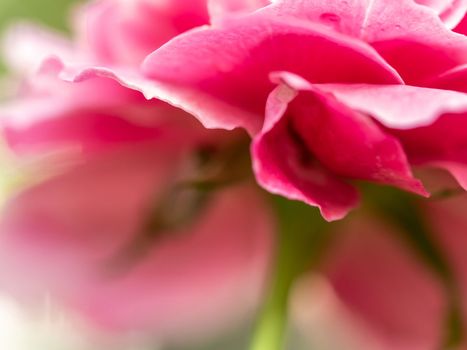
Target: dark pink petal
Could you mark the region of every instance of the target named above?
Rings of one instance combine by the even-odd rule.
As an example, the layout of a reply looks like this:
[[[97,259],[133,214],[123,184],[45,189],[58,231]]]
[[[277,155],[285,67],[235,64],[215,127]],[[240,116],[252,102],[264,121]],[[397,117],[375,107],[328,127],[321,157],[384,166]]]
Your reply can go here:
[[[24,128],[20,128],[8,127],[4,129],[4,135],[10,148],[21,154],[78,145],[85,148],[87,151],[110,144],[118,144],[140,142],[157,139],[161,132],[156,128],[152,128],[135,125],[126,120],[115,115],[107,114],[100,114],[97,112],[86,113],[82,110],[51,118]]]
[[[303,92],[290,104],[289,109],[292,116],[294,125],[309,150],[326,168],[339,176],[352,179],[367,180],[399,187],[419,194],[427,195],[419,181],[414,179],[404,152],[398,140],[383,130],[367,116],[353,111],[330,96],[321,95],[317,92]]]
[[[459,66],[442,74],[438,76],[433,78],[433,79],[427,83],[431,87],[442,89],[459,91],[462,92],[467,93],[467,64]]]
[[[398,138],[408,156],[410,162],[415,165],[432,165],[447,169],[456,177],[463,186],[466,184],[467,174],[465,170],[467,162],[467,94],[453,91],[414,87],[402,85],[398,86],[344,85],[323,84],[316,87],[331,93],[340,101],[355,109],[370,115],[388,128],[388,132],[392,134]]]
[[[3,135],[14,150],[19,153],[35,153],[66,146],[79,147],[81,151],[92,151],[98,148],[152,140],[156,140],[180,149],[192,146],[219,137],[219,133],[208,132],[193,118],[183,111],[159,100],[148,101],[140,91],[147,92],[135,72],[115,71],[108,68],[83,65],[66,65],[57,58],[50,58],[43,63],[41,71],[28,82],[26,91],[21,97],[0,107],[0,125]]]
[[[329,221],[341,219],[353,208],[358,204],[359,197],[355,188],[346,183],[344,179],[326,169],[304,146],[295,131],[291,129],[291,121],[283,115],[286,112],[290,91],[282,90],[285,88],[279,88],[270,95],[267,106],[266,123],[262,133],[258,134],[255,138],[252,146],[253,164],[256,177],[260,185],[270,192],[284,196],[290,199],[302,201],[310,205],[319,207],[322,214]]]
[[[359,83],[401,83],[398,75],[367,45],[316,25],[302,21],[288,21],[257,13],[252,15],[226,20],[220,26],[192,31],[176,38],[149,56],[143,65],[143,71],[148,77],[166,84],[174,96],[178,95],[177,103],[182,101],[185,108],[193,110],[197,103],[203,103],[204,107],[196,114],[202,123],[210,127],[225,127],[240,126],[254,133],[260,129],[263,121],[264,104],[268,94],[273,87],[268,78],[269,73],[276,70],[287,70],[299,74],[313,83],[334,82]],[[245,115],[222,113],[216,108],[221,105],[245,111]],[[209,108],[210,103],[214,104],[215,108]]]
[[[467,35],[467,15],[465,15],[461,22],[458,24],[454,30],[455,31],[462,34]]]
[[[61,103],[53,99],[44,99],[40,101],[22,100],[20,110],[16,109],[13,114],[0,110],[0,116],[15,119],[15,114],[20,112],[25,113],[32,119],[39,118],[33,122],[29,121],[22,124],[13,122],[5,123],[2,127],[2,133],[10,148],[18,154],[24,155],[40,153],[68,147],[78,147],[81,153],[93,152],[99,149],[151,141],[157,141],[180,150],[192,147],[215,137],[202,128],[197,121],[182,111],[161,102],[143,107],[135,107],[125,106],[110,110],[101,109],[87,110],[83,108],[74,109],[70,106],[63,105],[55,111],[51,111],[48,106],[54,102]]]
[[[420,193],[424,193],[418,180],[413,179],[403,151],[397,140],[383,130],[372,120],[368,116],[350,108],[355,105],[343,103],[330,93],[326,93],[327,84],[312,85],[298,77],[285,73],[275,75],[272,79],[281,81],[297,91],[301,91],[297,97],[289,103],[286,116],[291,115],[293,126],[309,150],[329,169],[340,176],[375,181],[394,185]],[[350,91],[354,92],[353,85],[343,85]],[[400,85],[395,85],[396,90]]]
[[[330,94],[320,90],[320,84],[312,85],[297,77],[289,74],[282,74],[284,85],[275,90],[268,100],[265,125],[262,131],[255,139],[253,147],[253,155],[256,174],[259,182],[270,191],[320,207],[325,217],[330,220],[340,218],[357,203],[357,196],[353,187],[346,183],[346,179],[366,180],[398,187],[423,195],[427,195],[421,183],[412,176],[405,154],[398,140],[385,131],[367,115],[351,109],[343,104]]]

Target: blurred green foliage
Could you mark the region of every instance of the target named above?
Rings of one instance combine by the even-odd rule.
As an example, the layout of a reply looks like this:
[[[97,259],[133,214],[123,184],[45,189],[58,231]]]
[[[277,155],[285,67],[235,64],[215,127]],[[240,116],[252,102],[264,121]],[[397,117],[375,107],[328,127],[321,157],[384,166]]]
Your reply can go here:
[[[11,22],[23,19],[30,19],[41,22],[47,25],[62,29],[66,29],[68,24],[69,14],[68,12],[71,5],[77,2],[77,0],[0,0],[0,25],[2,27]]]

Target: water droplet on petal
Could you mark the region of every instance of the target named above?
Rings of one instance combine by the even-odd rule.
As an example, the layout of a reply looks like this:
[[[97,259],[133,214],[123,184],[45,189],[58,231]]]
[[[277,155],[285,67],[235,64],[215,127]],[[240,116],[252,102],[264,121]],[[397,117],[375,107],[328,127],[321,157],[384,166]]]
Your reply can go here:
[[[339,25],[340,27],[341,17],[334,13],[322,13],[319,18],[322,23],[326,25],[335,28],[333,29],[338,29]]]

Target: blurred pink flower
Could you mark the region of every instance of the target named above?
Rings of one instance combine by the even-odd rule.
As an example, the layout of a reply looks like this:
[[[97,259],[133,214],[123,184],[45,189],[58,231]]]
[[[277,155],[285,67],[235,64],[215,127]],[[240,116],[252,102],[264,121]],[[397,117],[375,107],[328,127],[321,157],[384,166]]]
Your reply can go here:
[[[371,345],[371,349],[432,350],[439,349],[449,331],[447,320],[448,313],[452,306],[446,297],[446,290],[441,281],[414,250],[393,225],[362,213],[346,223],[337,233],[339,237],[335,242],[323,263],[322,270],[329,280],[341,304],[340,313],[351,315],[347,321],[355,331],[355,336],[366,336],[368,341],[376,341],[378,345]],[[425,217],[433,235],[434,242],[443,253],[454,274],[459,292],[460,311],[464,318],[467,316],[467,306],[465,302],[467,294],[467,267],[466,260],[467,223],[464,211],[467,197],[464,195],[427,203],[421,203]],[[313,301],[307,301],[303,292],[300,300],[302,308]],[[465,333],[466,324],[461,324]]]
[[[447,305],[442,285],[421,260],[400,237],[396,229],[377,219],[371,219],[369,215],[357,218],[349,223],[338,233],[339,237],[326,258],[323,269],[343,306],[355,319],[362,330],[378,340],[379,346],[373,348],[377,350],[399,349],[404,350],[434,350],[439,348],[443,341],[445,320]]]
[[[123,332],[136,331],[148,334],[161,341],[166,339],[183,341],[221,331],[251,314],[259,301],[268,268],[272,239],[272,220],[265,204],[255,188],[248,184],[233,186],[216,192],[202,209],[197,208],[197,217],[191,221],[176,228],[157,227],[157,214],[153,209],[158,203],[168,205],[163,201],[167,189],[184,169],[179,157],[158,146],[157,142],[136,144],[118,151],[93,156],[83,164],[26,191],[10,201],[2,225],[0,282],[3,289],[26,303],[41,305],[47,296],[101,329]],[[164,208],[175,212],[184,210],[179,206]],[[190,205],[189,196],[182,205]]]
[[[164,339],[220,328],[243,317],[256,306],[267,273],[274,222],[258,190],[248,181],[231,185],[238,164],[226,156],[239,150],[245,141],[236,128],[244,128],[253,139],[251,150],[256,180],[268,191],[318,207],[326,220],[341,219],[360,202],[355,181],[369,181],[428,196],[425,186],[412,172],[414,167],[437,167],[448,171],[467,190],[467,39],[465,35],[465,1],[363,0],[274,0],[117,1],[101,0],[83,8],[76,16],[76,38],[72,42],[33,30],[21,30],[10,36],[6,49],[9,61],[19,72],[40,69],[23,83],[17,99],[1,107],[0,127],[8,145],[21,157],[37,157],[60,151],[69,164],[59,173],[10,199],[2,223],[0,282],[8,290],[28,301],[37,301],[45,292],[103,327],[119,330],[147,330]],[[426,349],[439,344],[441,319],[446,306],[439,281],[392,236],[395,230],[383,223],[363,216],[351,221],[324,270],[344,304],[365,321],[389,348]],[[213,192],[205,182],[205,151],[216,174],[224,176]],[[443,232],[445,214],[439,208],[430,216],[437,231]],[[445,234],[440,240],[456,260],[455,248]]]
[[[234,161],[227,170],[218,155],[233,151],[245,142],[242,134],[207,130],[184,111],[158,100],[147,101],[141,93],[125,87],[103,74],[86,74],[86,68],[93,64],[104,70],[119,67],[126,72],[137,72],[139,59],[180,32],[208,21],[205,1],[163,2],[141,0],[136,2],[116,1],[99,1],[78,15],[79,29],[86,22],[89,42],[85,44],[82,37],[72,44],[52,35],[25,28],[18,29],[9,36],[16,44],[9,53],[9,61],[18,67],[40,67],[38,72],[25,78],[17,98],[0,107],[2,133],[10,148],[22,159],[42,159],[39,176],[44,173],[47,179],[24,190],[8,201],[2,220],[0,284],[2,288],[28,303],[41,303],[46,295],[94,324],[109,330],[146,332],[160,339],[185,340],[184,336],[199,336],[228,327],[249,315],[258,303],[267,274],[273,243],[274,221],[261,194],[249,180],[214,178],[226,182],[214,191],[197,189],[195,182],[211,174],[235,175]],[[61,153],[58,161],[64,163],[59,172],[50,174],[53,163],[47,155]],[[36,56],[23,50],[31,41],[41,48]],[[64,81],[74,68],[83,74],[73,82]],[[217,159],[206,165],[199,159],[205,151]]]
[[[80,44],[92,52],[98,62],[109,64],[137,65],[150,53],[175,36],[189,29],[209,23],[207,0],[188,0],[168,1],[146,0],[129,1],[123,0],[98,0],[84,7],[77,13],[76,20]]]

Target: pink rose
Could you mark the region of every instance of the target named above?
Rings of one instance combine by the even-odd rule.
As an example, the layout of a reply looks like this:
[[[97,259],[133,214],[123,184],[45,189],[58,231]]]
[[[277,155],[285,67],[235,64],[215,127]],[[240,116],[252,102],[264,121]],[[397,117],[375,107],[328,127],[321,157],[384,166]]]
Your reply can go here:
[[[179,36],[149,55],[142,66],[143,73],[154,82],[139,83],[138,88],[154,96],[178,105],[194,115],[208,128],[245,128],[253,137],[253,164],[258,182],[269,191],[319,207],[327,220],[340,219],[358,203],[358,193],[352,181],[363,180],[398,187],[424,196],[428,195],[422,183],[411,174],[413,166],[438,166],[450,171],[465,187],[465,154],[463,124],[467,103],[464,66],[467,61],[467,38],[449,30],[439,17],[447,7],[430,2],[438,11],[416,3],[412,0],[392,1],[365,1],[279,0],[250,14],[225,16],[208,27],[202,27]],[[436,136],[449,131],[449,140]]]
[[[437,167],[450,173],[461,187],[467,190],[467,68],[467,40],[465,28],[465,1],[363,0],[274,0],[117,1],[103,0],[87,6],[77,16],[76,38],[73,42],[31,31],[10,37],[9,59],[19,72],[36,70],[22,85],[17,99],[1,107],[0,129],[10,148],[22,159],[39,159],[43,170],[37,182],[10,200],[0,223],[2,230],[0,285],[28,302],[38,302],[46,291],[76,313],[107,329],[152,331],[160,339],[170,339],[217,330],[248,315],[260,298],[271,252],[274,221],[260,193],[249,180],[244,134],[233,129],[242,128],[249,133],[254,174],[258,183],[268,191],[318,207],[326,221],[341,219],[360,202],[356,182],[365,181],[391,186],[423,196],[430,196],[425,184],[412,173],[416,167]],[[399,230],[364,214],[346,222],[342,241],[335,245],[321,272],[328,277],[343,305],[359,318],[383,349],[425,349],[440,346],[443,335],[439,328],[448,306],[440,279],[393,237]],[[447,233],[437,241],[449,255],[464,296],[461,252]],[[443,233],[452,209],[426,209],[436,233]]]
[[[9,200],[1,220],[0,281],[2,288],[27,303],[42,303],[46,294],[80,316],[104,329],[116,331],[142,331],[161,340],[182,340],[220,330],[249,316],[259,301],[267,273],[273,242],[274,221],[262,195],[249,180],[244,180],[241,152],[245,142],[242,134],[206,130],[193,118],[181,110],[159,100],[148,101],[141,94],[106,77],[83,73],[74,84],[61,79],[72,70],[92,63],[101,67],[119,66],[127,72],[136,70],[138,59],[149,46],[156,47],[186,28],[176,21],[187,16],[199,25],[195,1],[180,7],[176,1],[159,13],[165,18],[161,31],[138,42],[126,37],[132,27],[136,32],[155,22],[138,21],[157,2],[141,1],[130,4],[123,2],[99,2],[90,8],[90,28],[106,19],[110,23],[94,28],[102,31],[96,39],[112,33],[111,53],[97,42],[85,47],[43,35],[34,39],[56,56],[45,60],[38,73],[31,75],[23,83],[17,98],[0,108],[2,135],[20,160],[33,159],[39,166],[38,181]],[[38,66],[34,58],[19,50],[11,53],[10,58],[25,66]],[[33,42],[34,30],[21,30],[12,36],[20,49],[23,40]],[[111,14],[96,20],[108,7]],[[74,64],[67,67],[57,56]],[[135,6],[133,14],[126,6]]]

